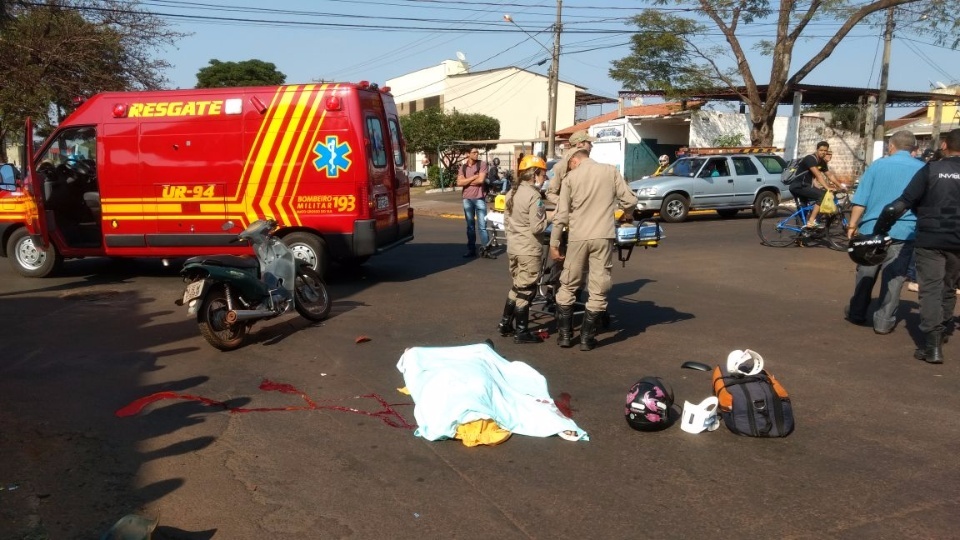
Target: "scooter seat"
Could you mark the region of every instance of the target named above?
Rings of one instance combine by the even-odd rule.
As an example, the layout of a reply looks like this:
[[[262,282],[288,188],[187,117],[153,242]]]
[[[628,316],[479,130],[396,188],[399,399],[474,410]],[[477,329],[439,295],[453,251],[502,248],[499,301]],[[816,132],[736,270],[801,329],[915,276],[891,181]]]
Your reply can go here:
[[[256,268],[260,265],[255,257],[249,256],[221,255],[212,255],[208,256],[198,256],[190,258],[185,262],[185,265],[192,264],[197,264],[218,266],[238,268]]]

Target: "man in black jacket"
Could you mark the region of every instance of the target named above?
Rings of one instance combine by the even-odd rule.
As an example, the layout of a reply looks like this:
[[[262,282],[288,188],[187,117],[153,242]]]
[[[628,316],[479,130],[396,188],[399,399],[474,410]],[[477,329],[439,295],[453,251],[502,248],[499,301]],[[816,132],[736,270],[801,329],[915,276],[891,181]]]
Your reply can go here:
[[[930,162],[917,172],[898,199],[884,213],[879,222],[901,214],[908,208],[917,215],[917,225],[915,254],[919,288],[920,328],[925,338],[925,344],[914,352],[914,358],[938,365],[943,362],[942,344],[945,333],[949,334],[954,325],[953,315],[957,300],[957,289],[960,285],[960,129],[953,129],[939,143],[945,157],[939,161]]]

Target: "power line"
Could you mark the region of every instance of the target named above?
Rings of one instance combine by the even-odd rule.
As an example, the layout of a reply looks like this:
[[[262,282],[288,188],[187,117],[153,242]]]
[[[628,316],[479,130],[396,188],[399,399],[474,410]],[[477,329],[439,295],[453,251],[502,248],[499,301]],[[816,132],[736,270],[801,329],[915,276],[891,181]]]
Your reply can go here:
[[[496,22],[487,23],[483,26],[476,25],[464,27],[451,26],[451,23],[463,22],[447,19],[428,19],[416,17],[394,17],[367,15],[314,12],[294,12],[315,17],[332,17],[379,21],[389,21],[427,23],[436,23],[435,26],[412,25],[339,23],[320,21],[276,19],[269,20],[215,15],[189,15],[181,13],[151,12],[153,16],[194,22],[276,27],[345,29],[359,31],[457,33],[500,34],[516,34],[522,31],[507,24]],[[636,32],[629,30],[606,28],[589,28],[569,29],[566,24],[564,34],[578,35],[628,34]],[[81,11],[105,13],[130,13],[130,10],[88,6],[74,8]],[[739,34],[740,38],[759,37],[769,37],[768,33],[761,32],[756,34]],[[821,35],[804,34],[806,38],[826,38],[833,37],[833,32]],[[702,35],[723,36],[722,32],[703,32]],[[28,5],[44,5],[33,2],[24,2]],[[155,3],[159,3],[163,0],[151,0]],[[191,7],[198,4],[190,2]],[[255,8],[261,10],[267,8]]]
[[[937,63],[931,59],[925,54],[919,50],[919,48],[908,40],[904,40],[905,46],[912,51],[926,63],[936,71],[945,76],[950,82],[957,80],[957,79],[947,72]]]

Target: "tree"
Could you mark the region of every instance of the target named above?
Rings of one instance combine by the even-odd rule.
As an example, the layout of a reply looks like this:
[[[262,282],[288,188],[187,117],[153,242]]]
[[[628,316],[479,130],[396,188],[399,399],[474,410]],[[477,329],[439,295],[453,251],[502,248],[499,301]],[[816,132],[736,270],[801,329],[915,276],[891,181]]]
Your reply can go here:
[[[172,43],[184,34],[170,31],[163,21],[149,12],[141,10],[136,2],[116,2],[109,0],[52,0],[44,3],[26,2],[6,2],[3,7],[7,19],[0,26],[0,71],[3,75],[3,83],[0,87],[0,160],[6,160],[5,152],[7,135],[20,131],[26,117],[34,117],[41,132],[57,123],[72,106],[74,100],[107,90],[158,89],[165,81],[162,73],[169,65],[165,60],[152,58],[151,52],[162,45]]]
[[[926,27],[913,31],[934,33],[938,42],[957,46],[956,0],[935,0],[922,3],[918,0],[879,0],[857,3],[852,0],[814,0],[800,5],[794,0],[780,0],[779,4],[764,0],[649,0],[652,4],[671,7],[646,10],[630,20],[639,30],[632,36],[631,55],[611,63],[610,76],[632,91],[658,89],[673,97],[689,96],[706,89],[728,88],[749,106],[752,145],[770,146],[773,139],[773,125],[779,103],[800,82],[833,53],[838,44],[858,25],[870,21],[871,15],[899,6],[917,5],[909,11],[904,10],[903,22],[929,21]],[[834,36],[827,40],[823,47],[791,74],[794,46],[816,22],[833,21],[840,25]],[[767,94],[761,95],[755,75],[741,40],[741,36],[768,34],[770,24],[775,25],[775,40],[758,42],[754,48],[763,55],[770,57],[770,71]],[[720,31],[727,45],[710,47],[704,36]],[[732,55],[734,68],[727,68],[721,63],[723,55]],[[682,12],[700,15],[700,20],[675,14]]]
[[[457,167],[472,146],[467,144],[457,144],[453,141],[490,140],[498,139],[500,135],[500,125],[497,119],[481,114],[446,113],[440,108],[434,107],[426,110],[415,112],[401,118],[401,128],[407,143],[407,149],[416,152],[434,153],[439,151],[439,158],[445,170],[452,171]],[[491,149],[497,145],[471,145],[484,149]]]
[[[743,145],[742,137],[742,133],[728,133],[719,136],[714,139],[712,144],[716,147],[738,147]]]
[[[197,74],[197,88],[215,88],[249,86],[271,86],[285,84],[286,75],[277,70],[275,64],[254,59],[238,62],[222,62],[215,59],[211,59],[208,66],[200,69]]]

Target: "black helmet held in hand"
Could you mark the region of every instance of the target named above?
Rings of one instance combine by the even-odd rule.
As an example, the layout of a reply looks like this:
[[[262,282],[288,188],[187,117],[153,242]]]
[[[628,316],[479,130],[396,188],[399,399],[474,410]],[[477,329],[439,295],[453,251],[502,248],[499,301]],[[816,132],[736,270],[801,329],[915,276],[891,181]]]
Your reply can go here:
[[[875,266],[881,264],[886,257],[888,248],[892,242],[891,238],[883,234],[874,234],[870,235],[857,235],[850,240],[848,250],[848,254],[855,263],[862,266]]]

